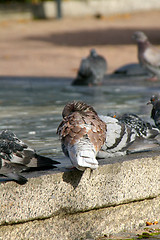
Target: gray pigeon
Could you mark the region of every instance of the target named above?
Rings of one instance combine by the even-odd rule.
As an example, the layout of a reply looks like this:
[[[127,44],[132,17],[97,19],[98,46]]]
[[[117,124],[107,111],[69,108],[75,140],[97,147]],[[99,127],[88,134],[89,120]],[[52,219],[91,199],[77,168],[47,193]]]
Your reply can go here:
[[[98,152],[97,157],[98,158],[104,158],[122,156],[127,154],[130,153],[140,152],[152,150],[154,148],[159,147],[159,144],[155,138],[160,132],[156,127],[147,122],[145,122],[135,114],[123,114],[123,115],[116,116],[118,115],[108,116],[100,116],[101,119],[106,123],[107,127],[106,136],[106,140],[100,151]]]
[[[107,70],[107,63],[104,57],[97,54],[96,50],[95,49],[91,49],[90,54],[87,58],[83,58],[80,64],[80,65],[77,76],[72,83],[72,85],[89,85],[87,86],[101,85],[105,74]]]
[[[147,104],[152,104],[153,106],[151,112],[151,117],[154,121],[157,128],[160,129],[160,95],[158,94],[156,94],[152,96],[150,100]]]
[[[130,113],[126,113],[115,117],[121,122],[127,124],[130,128],[135,129],[137,136],[146,139],[154,138],[160,133],[159,129],[154,126],[148,122],[145,121],[135,114]]]
[[[135,76],[133,77],[137,76],[142,77],[140,76],[144,77],[148,77],[149,75],[147,71],[138,63],[129,63],[131,64],[127,64],[122,66],[114,71],[113,74],[117,75],[118,78],[119,76],[126,77],[130,77]]]
[[[136,40],[138,47],[138,58],[140,63],[148,72],[152,74],[153,77],[149,80],[155,80],[160,79],[160,50],[153,46],[149,41],[147,36],[142,32],[140,31],[138,31],[133,34],[132,38]]]
[[[0,134],[0,175],[2,175],[16,182],[21,185],[26,183],[27,179],[20,174],[20,172],[28,170],[41,170],[55,168],[54,164],[58,164],[60,163],[49,158],[36,154],[35,150],[29,147],[23,142],[19,139],[17,138],[15,134],[8,130],[3,130]]]
[[[101,120],[105,122],[107,126],[106,137],[105,143],[103,145],[97,155],[97,158],[105,158],[122,156],[127,154],[127,148],[135,141],[136,137],[136,131],[133,129],[127,126],[126,124],[122,123],[115,118],[113,117],[100,115]]]

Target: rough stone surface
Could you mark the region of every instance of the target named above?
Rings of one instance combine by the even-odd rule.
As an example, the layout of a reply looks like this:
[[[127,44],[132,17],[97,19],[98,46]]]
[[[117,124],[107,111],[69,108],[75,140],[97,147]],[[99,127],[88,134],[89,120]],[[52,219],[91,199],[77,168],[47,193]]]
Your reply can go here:
[[[12,182],[5,183],[0,185],[1,199],[0,205],[1,213],[0,224],[20,222],[54,216],[61,214],[73,214],[90,210],[103,208],[145,199],[154,198],[160,194],[160,156],[150,156],[148,157],[144,155],[142,158],[126,157],[127,158],[112,159],[112,162],[107,164],[107,160],[105,161],[105,165],[100,165],[98,169],[92,172],[88,168],[84,173],[77,170],[56,173],[41,176],[34,178],[30,178],[27,184],[23,186],[20,186]]]
[[[154,221],[159,218],[160,214],[160,199],[158,196],[157,198],[138,202],[134,202],[129,204],[120,205],[115,207],[110,207],[97,210],[93,210],[88,212],[74,214],[60,215],[43,220],[37,220],[20,224],[4,226],[0,227],[0,239],[11,240],[11,239],[22,240],[34,239],[35,240],[45,239],[50,240],[71,240],[94,239],[99,236],[114,234],[121,232],[129,232],[138,229],[143,226],[145,226],[145,221]]]

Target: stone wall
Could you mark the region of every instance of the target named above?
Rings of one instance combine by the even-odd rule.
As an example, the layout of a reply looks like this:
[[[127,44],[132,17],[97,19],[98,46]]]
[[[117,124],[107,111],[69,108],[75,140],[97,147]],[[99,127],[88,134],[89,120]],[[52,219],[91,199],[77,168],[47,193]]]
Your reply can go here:
[[[62,1],[61,8],[63,17],[74,17],[95,16],[105,16],[117,14],[132,13],[132,12],[143,11],[154,9],[160,9],[160,1],[158,0],[140,0],[142,1],[136,0],[95,0],[77,1],[70,0],[66,1]],[[44,3],[39,5],[35,5],[33,9],[34,9],[33,13],[36,18],[45,18],[43,17],[50,18],[55,18],[56,16],[57,9],[56,4],[56,2],[46,2]]]
[[[1,197],[0,210],[1,208],[0,229],[0,239],[55,239],[70,240],[91,237],[93,238],[100,235],[107,235],[124,231],[129,231],[145,224],[146,221],[152,221],[159,220],[160,212],[160,157],[155,153],[149,156],[148,154],[128,156],[115,159],[101,160],[98,170],[90,171],[88,168],[84,173],[77,170],[63,171],[50,171],[36,177],[31,177],[29,173],[25,173],[29,178],[28,184],[20,186],[12,182],[5,183],[0,185]]]
[[[4,21],[8,19],[13,19],[17,20],[22,19],[31,19],[33,18],[32,9],[30,4],[15,4],[11,3],[13,4],[0,4],[0,19],[1,21],[5,20]]]
[[[78,1],[68,0],[66,1],[61,1],[61,8],[63,17],[74,17],[97,16],[105,16],[117,14],[122,14],[135,12],[140,11],[144,11],[156,9],[160,9],[160,0],[140,0],[142,1],[136,0],[92,0]],[[5,20],[9,18],[16,19],[20,19],[43,18],[48,18],[48,19],[57,17],[57,7],[56,2],[49,1],[41,3],[32,5],[16,4],[10,4],[6,5],[0,4],[0,20]]]

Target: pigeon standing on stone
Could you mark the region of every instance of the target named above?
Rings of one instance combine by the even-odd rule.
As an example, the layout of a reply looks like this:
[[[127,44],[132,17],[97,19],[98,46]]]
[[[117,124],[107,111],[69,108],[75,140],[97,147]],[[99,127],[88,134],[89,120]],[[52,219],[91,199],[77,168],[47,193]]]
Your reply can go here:
[[[118,115],[115,117],[121,122],[127,124],[127,126],[128,126],[136,131],[137,136],[140,137],[145,138],[143,139],[155,138],[160,132],[157,128],[148,122],[145,121],[135,114],[129,113],[124,113],[126,114]]]
[[[3,130],[0,134],[0,175],[2,175],[16,182],[21,185],[26,183],[27,179],[20,174],[20,172],[33,169],[35,170],[48,169],[55,168],[55,164],[59,164],[60,163],[49,158],[36,154],[35,150],[29,147],[23,142],[19,139],[17,138],[15,134],[8,130]]]
[[[100,118],[106,123],[107,127],[106,135],[106,139],[104,144],[100,150],[97,155],[97,158],[104,158],[121,156],[126,155],[127,151],[127,148],[135,141],[136,137],[136,131],[125,124],[120,122],[116,118],[108,116],[104,116],[100,115]]]
[[[97,157],[100,158],[104,158],[122,156],[128,154],[126,153],[131,153],[149,150],[158,146],[159,146],[159,144],[155,139],[156,136],[160,133],[159,129],[158,129],[147,122],[145,122],[135,114],[124,114],[120,116],[115,115],[111,116],[100,116],[100,118],[107,124],[106,140],[100,151],[98,152]]]
[[[101,85],[105,74],[107,70],[107,63],[104,57],[97,54],[96,50],[95,49],[91,49],[90,54],[89,56],[83,59],[82,59],[78,72],[76,79],[72,82],[72,85],[86,85],[90,86]]]
[[[60,135],[62,149],[65,155],[70,158],[71,162],[72,162],[73,166],[82,171],[84,171],[87,167],[93,170],[98,167],[98,162],[96,159],[96,155],[104,143],[106,136],[106,125],[98,116],[95,110],[90,106],[83,102],[79,101],[74,101],[67,104],[64,108],[62,113],[63,119],[58,128],[56,132]]]
[[[160,96],[157,94],[156,94],[152,96],[150,100],[147,104],[152,104],[153,106],[151,112],[151,117],[154,121],[157,128],[160,129]]]
[[[160,79],[160,50],[155,47],[149,42],[148,38],[143,32],[139,31],[138,31],[134,33],[132,37],[136,40],[138,47],[138,58],[140,63],[147,71],[153,75],[153,78],[150,80],[155,80]]]

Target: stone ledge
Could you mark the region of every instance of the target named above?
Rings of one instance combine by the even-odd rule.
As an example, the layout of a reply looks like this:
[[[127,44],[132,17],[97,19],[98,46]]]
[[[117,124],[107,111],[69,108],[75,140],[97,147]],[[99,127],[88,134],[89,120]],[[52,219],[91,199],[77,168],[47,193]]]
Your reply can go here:
[[[98,169],[92,172],[88,168],[84,173],[77,170],[61,172],[54,171],[50,171],[49,174],[30,178],[26,185],[20,186],[13,182],[4,183],[0,185],[1,199],[0,207],[1,211],[0,225],[24,222],[36,219],[40,219],[67,214],[71,214],[109,207],[131,202],[154,198],[160,195],[160,159],[159,155],[146,153],[142,155],[135,155],[100,161],[100,165]]]
[[[11,240],[9,239],[24,240],[32,239],[37,240],[45,240],[43,239],[52,240],[78,240],[95,239],[99,236],[103,236],[104,235],[109,236],[112,234],[123,232],[131,232],[136,230],[145,226],[145,222],[148,221],[154,222],[154,221],[159,219],[160,213],[160,197],[151,200],[147,200],[125,204],[114,207],[110,207],[102,209],[89,211],[84,213],[70,214],[64,215],[60,215],[43,220],[37,220],[28,222],[21,224],[2,226],[0,228],[0,239]]]

